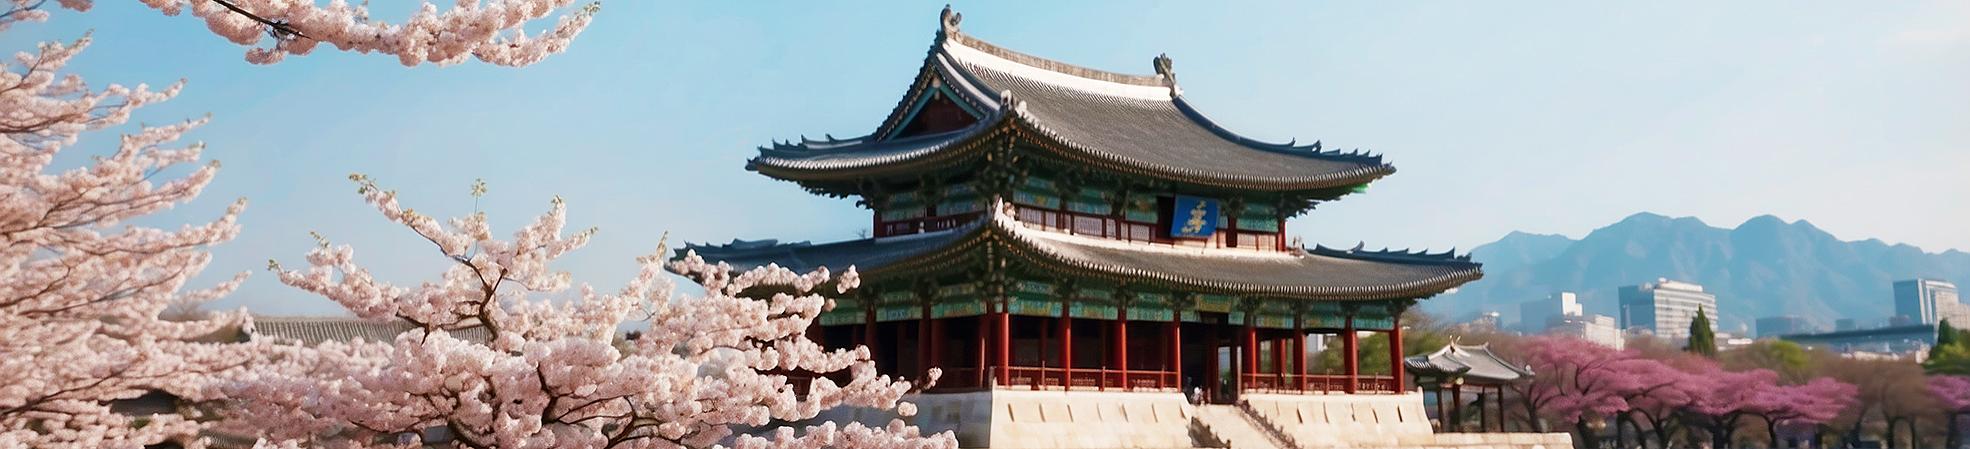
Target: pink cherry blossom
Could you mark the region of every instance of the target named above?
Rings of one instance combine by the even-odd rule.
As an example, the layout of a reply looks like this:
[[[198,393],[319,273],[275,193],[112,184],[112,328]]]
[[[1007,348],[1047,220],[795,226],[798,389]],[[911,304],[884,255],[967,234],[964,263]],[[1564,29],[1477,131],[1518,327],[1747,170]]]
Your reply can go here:
[[[190,307],[232,291],[245,275],[201,289],[184,289],[212,260],[207,248],[235,237],[244,200],[235,202],[211,222],[185,225],[174,230],[122,224],[195,199],[218,171],[218,163],[199,164],[201,144],[179,144],[181,136],[205,123],[204,119],[137,128],[110,151],[79,167],[51,172],[56,157],[87,134],[126,123],[135,109],[173,97],[180,85],[154,90],[144,85],[91,88],[79,76],[58,74],[89,42],[87,36],[71,44],[43,43],[35,53],[21,53],[0,72],[0,182],[0,447],[70,448],[137,447],[176,439],[196,447],[205,416],[197,410],[154,416],[132,416],[111,412],[110,402],[161,391],[194,402],[216,399],[215,381],[256,357],[251,345],[201,342],[219,330],[239,325],[246,319],[242,312],[170,320],[159,318],[167,309]]]
[[[601,6],[599,1],[573,7],[574,0],[460,0],[442,12],[431,2],[424,2],[405,19],[396,23],[371,17],[367,1],[352,5],[346,0],[330,0],[324,5],[314,0],[139,0],[144,4],[170,17],[188,13],[204,22],[205,28],[235,44],[252,47],[246,53],[246,60],[259,64],[277,63],[289,55],[307,55],[322,43],[343,51],[391,55],[406,67],[422,64],[451,65],[470,58],[502,66],[527,66],[561,52],[585,29]],[[49,15],[41,0],[0,0],[0,31],[15,22],[46,20]],[[91,8],[95,0],[59,0],[59,6],[80,12]],[[558,15],[554,24],[531,35],[526,30],[527,25]]]
[[[662,249],[638,259],[639,275],[611,294],[573,283],[571,274],[552,269],[550,262],[586,244],[595,229],[566,232],[566,205],[557,198],[548,212],[503,240],[494,236],[483,213],[442,221],[400,206],[396,193],[379,188],[365,176],[353,175],[364,198],[386,218],[423,237],[449,266],[432,281],[401,286],[381,281],[357,264],[353,248],[325,243],[308,254],[306,268],[278,269],[281,282],[339,303],[363,319],[404,321],[419,328],[392,341],[327,343],[312,348],[282,345],[276,362],[262,366],[228,391],[239,399],[234,413],[263,430],[269,446],[341,445],[389,447],[435,435],[469,447],[530,448],[660,448],[728,446],[744,448],[951,448],[956,440],[949,434],[926,436],[899,420],[880,428],[860,424],[806,423],[826,409],[844,406],[894,410],[908,417],[914,408],[898,402],[912,384],[877,373],[866,348],[827,350],[803,335],[830,302],[818,290],[845,291],[860,282],[852,268],[836,277],[826,269],[802,274],[774,266],[739,271],[689,255],[666,265]],[[708,291],[702,296],[676,295],[668,271],[697,279]],[[637,338],[617,342],[617,329],[632,321],[648,326]],[[797,391],[788,373],[818,374],[804,391]],[[455,332],[484,328],[485,341],[461,339]],[[756,286],[777,292],[763,298],[741,296]]]

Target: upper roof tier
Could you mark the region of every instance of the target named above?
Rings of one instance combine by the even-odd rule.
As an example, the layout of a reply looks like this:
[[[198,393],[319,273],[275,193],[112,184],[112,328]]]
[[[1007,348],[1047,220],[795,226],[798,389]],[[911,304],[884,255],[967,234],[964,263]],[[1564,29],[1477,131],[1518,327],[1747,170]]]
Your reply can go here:
[[[824,267],[838,271],[854,267],[864,279],[911,276],[944,270],[973,261],[980,248],[987,246],[1045,272],[1152,285],[1168,289],[1204,293],[1341,301],[1425,298],[1481,277],[1480,265],[1465,256],[1388,251],[1340,250],[1321,247],[1287,252],[1189,248],[1119,241],[1030,229],[1006,213],[1001,202],[971,225],[938,232],[818,244],[738,241],[725,245],[688,245],[678,253],[694,252],[704,259],[725,262],[738,271],[772,264],[802,272]]]
[[[991,137],[1013,134],[1060,159],[1111,171],[1211,187],[1267,191],[1298,191],[1348,187],[1363,184],[1395,172],[1377,156],[1358,152],[1323,151],[1319,142],[1307,145],[1264,143],[1234,133],[1206,118],[1185,101],[1166,56],[1155,58],[1155,75],[1129,75],[1090,69],[1016,52],[958,33],[958,15],[946,9],[943,27],[912,87],[876,132],[864,137],[780,143],[760,148],[760,155],[749,162],[748,168],[776,178],[806,182],[838,181],[895,175],[913,178],[924,171],[954,164],[991,147]],[[954,102],[968,117],[953,129],[913,135],[907,131],[929,100]]]

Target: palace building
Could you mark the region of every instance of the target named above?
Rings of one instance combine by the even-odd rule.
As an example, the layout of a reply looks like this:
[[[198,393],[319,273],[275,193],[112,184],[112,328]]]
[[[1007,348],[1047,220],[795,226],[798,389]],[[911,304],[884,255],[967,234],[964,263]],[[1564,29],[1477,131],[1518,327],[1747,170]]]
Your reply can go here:
[[[1275,446],[1315,447],[1325,431],[1358,446],[1360,434],[1414,447],[1432,431],[1421,400],[1403,374],[1400,315],[1417,302],[1481,277],[1480,265],[1457,255],[1301,246],[1287,237],[1287,219],[1359,191],[1396,170],[1377,155],[1321,149],[1321,144],[1267,143],[1242,136],[1211,120],[1186,101],[1169,57],[1154,57],[1152,76],[1093,70],[1006,49],[959,32],[960,16],[947,8],[921,68],[890,114],[867,136],[777,143],[761,148],[746,168],[827,197],[852,198],[872,212],[871,237],[830,243],[743,241],[684,249],[742,270],[774,263],[795,270],[856,268],[863,284],[822,315],[815,339],[831,347],[869,346],[881,372],[912,378],[939,367],[943,379],[916,399],[925,431],[955,430],[964,447],[1204,447],[1261,437]],[[1319,337],[1352,355],[1363,333],[1386,333],[1392,343],[1382,375],[1365,375],[1353,356],[1336,366],[1314,367],[1309,343]],[[1268,429],[1241,432],[1213,414],[1248,413]]]

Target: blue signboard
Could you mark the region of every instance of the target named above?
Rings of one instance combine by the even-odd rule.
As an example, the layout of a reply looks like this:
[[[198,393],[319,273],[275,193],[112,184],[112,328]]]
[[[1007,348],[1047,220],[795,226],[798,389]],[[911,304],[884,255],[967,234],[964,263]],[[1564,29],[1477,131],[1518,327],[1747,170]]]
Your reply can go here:
[[[1175,196],[1170,232],[1171,236],[1177,238],[1208,238],[1214,234],[1219,218],[1219,206],[1218,201],[1211,199],[1182,196]]]

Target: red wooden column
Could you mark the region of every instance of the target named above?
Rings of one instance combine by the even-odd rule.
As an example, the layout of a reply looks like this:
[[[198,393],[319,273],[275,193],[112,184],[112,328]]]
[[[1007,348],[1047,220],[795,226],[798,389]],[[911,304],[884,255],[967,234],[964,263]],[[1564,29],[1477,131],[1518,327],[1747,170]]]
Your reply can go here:
[[[1256,380],[1259,369],[1259,350],[1255,323],[1248,321],[1245,327],[1245,342],[1246,350],[1245,373],[1249,379]],[[1246,385],[1246,379],[1240,379],[1240,392],[1253,389],[1256,385]],[[1248,316],[1248,320],[1253,317]]]
[[[868,301],[863,302],[863,307],[867,307],[863,313],[863,347],[869,347],[869,358],[873,358],[873,360],[883,360],[886,355],[881,347],[877,347],[877,339],[875,339],[875,295],[871,295]]]
[[[991,333],[991,321],[993,317],[990,310],[986,313],[978,313],[977,318],[977,327],[970,327],[979,339],[979,360],[977,360],[977,387],[982,388],[989,386],[989,382],[985,382],[985,378],[991,378],[991,374],[985,374],[986,366],[991,366],[991,362],[987,362],[991,356],[986,356],[991,353],[991,339],[987,339]]]
[[[1405,391],[1404,385],[1405,381],[1405,369],[1404,364],[1400,315],[1398,311],[1392,319],[1392,325],[1388,335],[1390,351],[1392,381],[1393,391],[1399,393]]]
[[[1116,324],[1115,362],[1121,374],[1123,391],[1129,391],[1134,389],[1128,380],[1128,332],[1127,327],[1128,323],[1127,310],[1123,308],[1118,310],[1118,320]]]
[[[946,319],[933,319],[931,323],[931,366],[940,368],[944,366],[945,356],[944,351],[946,332]]]
[[[1072,318],[1070,314],[1070,304],[1063,303],[1061,316],[1058,321],[1060,326],[1060,342],[1061,366],[1063,370],[1063,378],[1062,382],[1063,390],[1071,390],[1073,385],[1072,324]]]
[[[1308,388],[1307,350],[1305,346],[1307,338],[1304,325],[1304,313],[1296,313],[1293,334],[1293,360],[1298,380],[1298,390],[1304,393]]]
[[[1168,328],[1167,334],[1170,347],[1168,354],[1170,358],[1169,362],[1170,370],[1173,374],[1172,381],[1177,389],[1181,391],[1185,388],[1182,372],[1182,362],[1181,311],[1173,310],[1172,320],[1167,324]]]
[[[931,306],[927,300],[921,308],[921,314],[918,324],[918,343],[917,354],[918,365],[916,370],[920,375],[935,365],[931,355],[931,321]]]
[[[1287,346],[1288,342],[1285,338],[1272,340],[1275,364],[1274,371],[1279,379],[1274,388],[1284,388],[1286,376],[1289,373],[1287,361]]]
[[[1001,310],[997,325],[998,330],[997,335],[998,339],[996,360],[999,380],[1001,385],[1009,385],[1011,376],[1010,371],[1010,316],[1009,311]]]
[[[1359,384],[1358,371],[1357,335],[1352,314],[1345,316],[1342,336],[1344,368],[1347,381],[1345,385],[1344,391],[1351,394],[1357,393]]]

